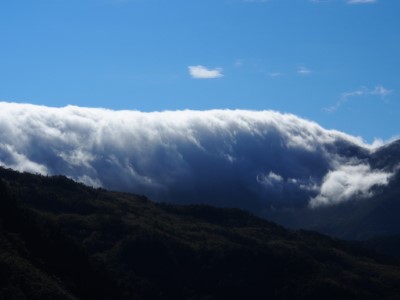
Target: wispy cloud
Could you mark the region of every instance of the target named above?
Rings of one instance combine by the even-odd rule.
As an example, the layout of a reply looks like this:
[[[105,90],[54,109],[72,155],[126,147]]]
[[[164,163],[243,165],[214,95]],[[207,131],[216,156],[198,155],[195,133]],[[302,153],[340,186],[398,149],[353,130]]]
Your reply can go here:
[[[324,3],[331,2],[331,0],[309,0],[309,2],[314,3]]]
[[[244,0],[241,2],[248,3],[265,3],[270,1],[268,0]]]
[[[375,3],[378,1],[376,0],[347,0],[347,2],[345,3],[350,4],[368,4]]]
[[[282,76],[282,73],[280,72],[273,72],[269,74],[270,77],[275,78]]]
[[[334,112],[346,102],[347,102],[352,98],[356,97],[371,96],[376,96],[382,98],[383,98],[391,94],[393,91],[386,88],[381,85],[378,85],[371,89],[366,87],[363,87],[357,90],[349,92],[346,92],[342,93],[340,98],[334,105],[330,107],[324,108],[324,110],[330,112]]]
[[[376,3],[379,1],[377,0],[345,0],[344,2],[347,4],[355,5],[358,4],[369,4]],[[317,4],[324,3],[335,2],[335,0],[308,0],[308,2]]]
[[[297,74],[304,76],[309,75],[313,72],[308,68],[304,66],[299,66],[297,69]]]
[[[222,68],[210,69],[207,68],[201,65],[196,65],[198,66],[190,66],[188,67],[191,77],[197,79],[211,79],[223,77],[222,70]]]
[[[243,66],[243,60],[241,59],[236,59],[235,63],[234,64],[235,67],[239,67]]]

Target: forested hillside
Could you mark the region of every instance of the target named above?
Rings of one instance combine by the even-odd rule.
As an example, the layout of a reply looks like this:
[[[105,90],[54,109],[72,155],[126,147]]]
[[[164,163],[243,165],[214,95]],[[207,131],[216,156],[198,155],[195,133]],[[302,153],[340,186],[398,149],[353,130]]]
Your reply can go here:
[[[311,232],[301,231],[291,231],[238,209],[223,209],[200,205],[182,206],[153,203],[143,196],[113,192],[90,188],[61,176],[48,177],[0,169],[0,299],[341,299],[396,299],[400,293],[400,267],[393,261],[348,243]]]

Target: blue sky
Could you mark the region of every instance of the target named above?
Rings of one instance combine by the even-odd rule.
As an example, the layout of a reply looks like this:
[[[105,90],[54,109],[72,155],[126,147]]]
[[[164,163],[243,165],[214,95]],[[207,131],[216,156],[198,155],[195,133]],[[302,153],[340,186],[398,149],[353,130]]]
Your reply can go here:
[[[187,109],[203,110],[217,108],[262,110],[269,109],[291,113],[317,122],[323,126],[359,136],[370,142],[375,138],[387,139],[400,135],[400,17],[400,1],[386,0],[205,0],[4,0],[0,4],[0,100],[56,106],[72,105],[118,109],[134,109],[144,111]]]

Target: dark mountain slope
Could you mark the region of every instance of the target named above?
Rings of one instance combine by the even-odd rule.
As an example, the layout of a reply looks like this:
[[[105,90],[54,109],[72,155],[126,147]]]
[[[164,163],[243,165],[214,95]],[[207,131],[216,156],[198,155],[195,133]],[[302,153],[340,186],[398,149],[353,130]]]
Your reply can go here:
[[[399,166],[400,168],[400,140],[396,140],[380,148],[370,156],[370,162],[372,167],[375,168],[383,169],[385,168],[389,170],[393,169],[394,167]]]
[[[21,233],[21,231],[28,231],[26,227],[28,225],[31,232],[33,231],[29,220],[23,218],[24,214],[16,206],[15,200],[10,196],[3,182],[0,182],[0,248],[0,299],[24,299],[28,294],[31,299],[75,299],[54,276],[49,275],[46,271],[41,268],[41,264],[37,258],[32,255],[26,244],[26,239]]]
[[[18,201],[5,181],[1,180],[0,185],[0,278],[0,299],[76,299],[74,293],[85,299],[90,299],[94,296],[98,299],[109,299],[113,295],[118,295],[103,275],[103,270],[96,268],[82,247],[64,233],[57,223],[24,206]]]
[[[395,257],[400,260],[400,235],[393,235],[391,236],[384,236],[378,237],[361,242],[364,247],[368,248],[381,253],[384,253],[390,256]]]
[[[1,215],[0,240],[1,244],[0,269],[1,278],[0,295],[10,299],[132,299],[337,299],[395,299],[400,292],[400,267],[350,244],[311,232],[290,231],[238,209],[221,209],[205,206],[177,206],[152,203],[144,197],[89,188],[63,177],[48,177],[18,173],[10,170],[0,169],[1,187],[0,191]]]

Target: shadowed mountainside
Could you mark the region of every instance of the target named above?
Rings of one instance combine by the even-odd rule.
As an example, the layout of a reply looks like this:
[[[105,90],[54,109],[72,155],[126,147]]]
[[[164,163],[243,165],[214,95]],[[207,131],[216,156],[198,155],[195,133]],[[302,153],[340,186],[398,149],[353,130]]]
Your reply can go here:
[[[200,205],[192,206],[180,206],[154,203],[141,196],[90,188],[61,176],[47,177],[0,169],[0,298],[7,299],[266,299],[350,299],[395,299],[400,292],[400,267],[392,261],[348,243],[311,232],[301,231],[291,231],[238,209],[223,209]]]

